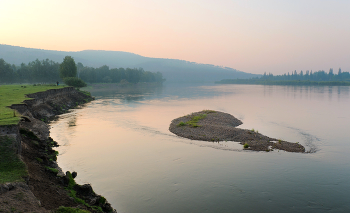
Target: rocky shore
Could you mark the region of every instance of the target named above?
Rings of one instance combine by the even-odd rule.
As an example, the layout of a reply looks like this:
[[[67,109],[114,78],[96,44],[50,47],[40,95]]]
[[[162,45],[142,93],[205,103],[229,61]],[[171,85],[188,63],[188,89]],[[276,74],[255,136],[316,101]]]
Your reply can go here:
[[[305,152],[305,148],[298,143],[294,143],[266,136],[254,130],[241,129],[236,127],[242,124],[240,120],[229,114],[217,111],[209,110],[202,110],[204,111],[197,112],[174,119],[171,123],[169,129],[173,133],[182,137],[194,140],[211,141],[213,142],[217,141],[233,141],[238,142],[243,145],[245,150],[262,151],[270,151],[274,149],[283,150],[289,152]]]
[[[0,186],[0,212],[70,212],[68,208],[76,208],[71,212],[116,212],[104,197],[95,193],[90,184],[78,185],[74,180],[78,173],[73,172],[68,172],[64,174],[56,162],[58,153],[53,148],[59,145],[49,137],[49,121],[57,115],[67,112],[69,109],[76,108],[85,103],[89,102],[94,99],[90,94],[68,87],[69,88],[58,89],[26,95],[34,99],[24,101],[23,104],[12,105],[11,108],[16,110],[22,115],[22,119],[18,125],[17,132],[13,138],[14,143],[16,143],[15,150],[26,165],[28,172],[28,176],[24,178],[26,183],[7,183]],[[13,132],[9,132],[7,127],[3,127],[2,133],[6,132],[13,136]],[[11,130],[15,131],[17,129],[12,127]],[[2,137],[9,137],[5,135],[2,134]],[[18,145],[18,138],[21,140]]]

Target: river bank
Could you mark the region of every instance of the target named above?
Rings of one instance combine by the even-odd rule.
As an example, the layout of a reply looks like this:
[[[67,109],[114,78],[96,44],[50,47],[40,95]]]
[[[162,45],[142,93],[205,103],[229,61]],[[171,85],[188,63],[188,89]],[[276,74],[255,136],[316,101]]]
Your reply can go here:
[[[64,174],[56,162],[58,153],[54,149],[58,144],[50,138],[49,121],[58,115],[66,112],[70,109],[80,107],[94,99],[89,93],[79,91],[71,87],[66,87],[59,89],[54,89],[27,95],[27,97],[32,99],[23,101],[21,104],[13,104],[10,108],[17,111],[21,115],[21,119],[18,125],[6,125],[0,126],[0,131],[1,137],[12,143],[9,147],[16,153],[17,153],[25,164],[27,169],[27,174],[21,182],[17,183],[7,183],[0,185],[0,203],[5,203],[0,208],[1,211],[19,211],[26,212],[31,211],[40,212],[59,211],[60,206],[71,207],[87,210],[91,212],[116,212],[102,195],[97,195],[89,184],[80,185],[75,183],[74,179],[77,174],[68,172]]]

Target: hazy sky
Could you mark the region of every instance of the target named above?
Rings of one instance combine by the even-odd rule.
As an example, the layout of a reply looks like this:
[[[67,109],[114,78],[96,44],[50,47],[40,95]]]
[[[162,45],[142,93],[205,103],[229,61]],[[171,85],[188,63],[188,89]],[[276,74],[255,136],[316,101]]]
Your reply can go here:
[[[98,50],[110,50],[130,52],[150,57],[180,59],[202,63],[231,67],[242,71],[254,73],[270,72],[274,74],[280,74],[296,70],[328,70],[333,67],[336,71],[340,66],[343,71],[350,71],[350,0],[214,0],[97,0],[0,0],[0,43],[10,45],[53,50],[76,51],[89,49]]]

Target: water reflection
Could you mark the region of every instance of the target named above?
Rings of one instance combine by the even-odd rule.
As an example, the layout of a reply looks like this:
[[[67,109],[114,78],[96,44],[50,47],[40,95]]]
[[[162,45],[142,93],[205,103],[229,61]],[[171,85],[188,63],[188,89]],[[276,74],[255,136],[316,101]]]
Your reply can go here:
[[[349,142],[350,134],[348,130],[350,115],[348,108],[350,100],[348,87],[308,87],[286,86],[232,85],[164,85],[163,87],[134,91],[118,89],[111,91],[91,91],[97,99],[82,109],[72,111],[53,124],[52,137],[61,144],[58,162],[64,170],[74,170],[78,172],[77,182],[82,183],[90,182],[97,193],[103,194],[119,212],[302,212],[350,212],[348,197],[350,190]],[[230,141],[218,143],[188,140],[178,137],[169,132],[168,128],[172,119],[203,109],[218,110],[232,114],[243,121],[241,128],[255,129],[266,135],[290,141],[298,142],[316,152],[309,154],[303,154],[280,152],[248,152],[242,150],[242,146]]]

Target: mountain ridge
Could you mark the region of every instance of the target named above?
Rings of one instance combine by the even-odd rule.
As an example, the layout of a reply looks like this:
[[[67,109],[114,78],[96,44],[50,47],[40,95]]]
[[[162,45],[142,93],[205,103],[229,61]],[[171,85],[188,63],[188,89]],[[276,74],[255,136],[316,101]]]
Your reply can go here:
[[[145,70],[155,72],[161,72],[168,82],[212,82],[229,78],[250,78],[259,76],[259,75],[243,72],[232,68],[219,66],[208,64],[204,64],[177,59],[156,58],[146,57],[133,53],[121,51],[97,50],[67,51],[48,50],[15,46],[0,44],[0,58],[2,58],[8,63],[18,65],[22,63],[26,64],[37,59],[42,60],[47,59],[61,63],[64,57],[68,55],[72,56],[77,64],[79,62],[86,66],[95,67],[99,67],[106,65],[112,68],[128,67],[133,68],[137,68],[141,67]]]

